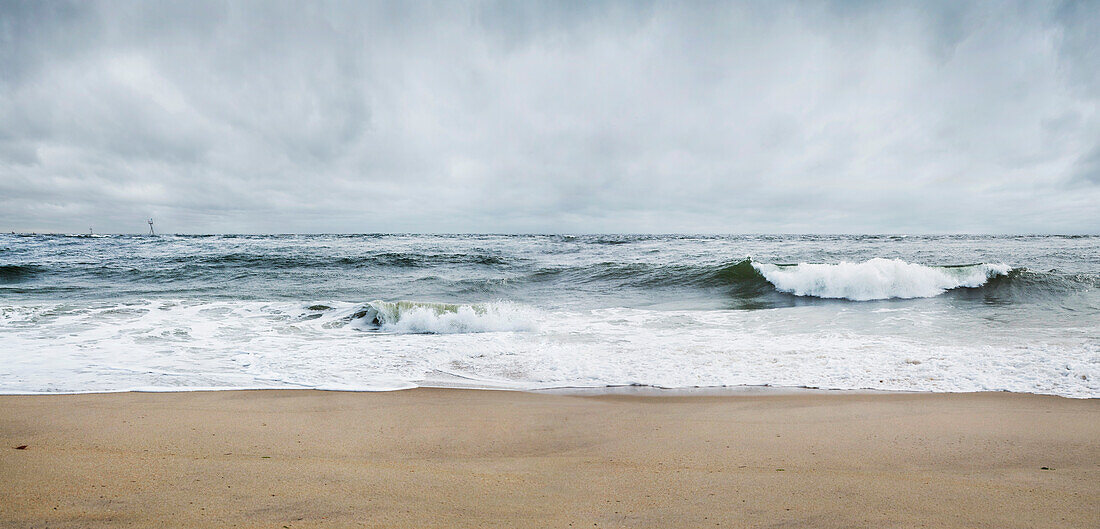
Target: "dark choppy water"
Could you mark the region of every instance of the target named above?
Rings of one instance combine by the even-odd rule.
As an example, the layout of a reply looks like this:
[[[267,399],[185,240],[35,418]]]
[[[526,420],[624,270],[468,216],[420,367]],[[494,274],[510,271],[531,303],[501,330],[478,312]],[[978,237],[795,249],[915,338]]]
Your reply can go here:
[[[754,384],[945,391],[1010,390],[1089,397],[1100,394],[1100,237],[840,236],[475,236],[373,235],[351,236],[117,236],[99,237],[2,235],[0,245],[0,392],[123,390],[136,388],[293,387],[388,389],[462,376],[483,385],[523,388],[644,384],[670,387]],[[403,299],[432,304],[393,304]]]

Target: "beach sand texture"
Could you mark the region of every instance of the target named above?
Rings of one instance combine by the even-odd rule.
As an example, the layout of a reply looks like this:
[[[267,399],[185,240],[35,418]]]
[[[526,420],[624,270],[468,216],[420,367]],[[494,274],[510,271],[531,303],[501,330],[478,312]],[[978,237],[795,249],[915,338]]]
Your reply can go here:
[[[834,392],[733,396],[580,396],[450,389],[417,389],[382,393],[352,393],[293,390],[16,396],[0,396],[0,526],[24,528],[113,527],[842,527],[1100,528],[1100,401],[1017,394],[865,394]]]

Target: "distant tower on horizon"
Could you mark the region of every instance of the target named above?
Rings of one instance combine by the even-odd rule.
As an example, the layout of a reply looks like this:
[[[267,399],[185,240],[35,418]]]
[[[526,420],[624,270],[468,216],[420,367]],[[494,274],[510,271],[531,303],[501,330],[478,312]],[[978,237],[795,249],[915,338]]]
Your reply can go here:
[[[154,222],[152,218],[151,218],[147,220],[149,227],[149,233],[151,236],[155,236],[154,228],[153,226]]]

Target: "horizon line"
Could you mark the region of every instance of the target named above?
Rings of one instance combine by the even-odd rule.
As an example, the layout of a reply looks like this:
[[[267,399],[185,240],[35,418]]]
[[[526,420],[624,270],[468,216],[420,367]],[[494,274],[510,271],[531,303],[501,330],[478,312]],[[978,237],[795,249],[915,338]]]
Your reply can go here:
[[[88,238],[95,236],[233,236],[532,236],[568,236],[579,237],[602,236],[663,237],[681,237],[688,236],[711,237],[793,236],[886,236],[909,237],[936,236],[1005,236],[1024,237],[1061,236],[1065,237],[1100,236],[1100,231],[1096,232],[430,232],[404,232],[400,231],[386,232],[228,232],[214,233],[192,232],[159,233],[152,235],[142,232],[95,232],[91,233],[50,231],[18,231],[11,230],[1,233],[5,235],[30,236],[67,236]]]

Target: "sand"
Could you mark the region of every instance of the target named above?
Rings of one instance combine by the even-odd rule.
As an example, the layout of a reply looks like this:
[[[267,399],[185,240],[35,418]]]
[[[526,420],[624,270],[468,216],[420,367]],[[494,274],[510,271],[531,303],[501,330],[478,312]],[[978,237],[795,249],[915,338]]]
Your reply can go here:
[[[262,391],[26,396],[0,396],[0,527],[415,527],[990,527],[1100,527],[1100,401],[1015,394],[858,394],[843,392],[701,397],[577,396],[449,389],[419,389],[384,393]]]

